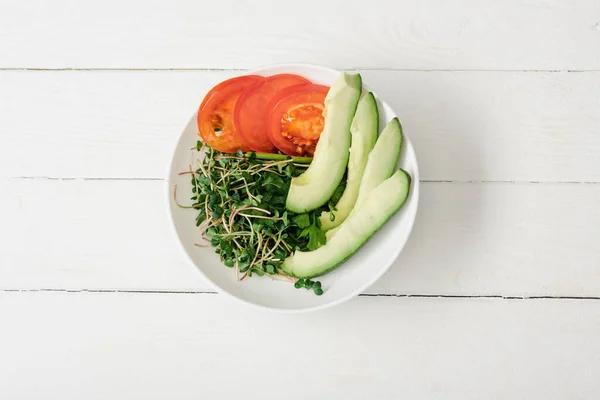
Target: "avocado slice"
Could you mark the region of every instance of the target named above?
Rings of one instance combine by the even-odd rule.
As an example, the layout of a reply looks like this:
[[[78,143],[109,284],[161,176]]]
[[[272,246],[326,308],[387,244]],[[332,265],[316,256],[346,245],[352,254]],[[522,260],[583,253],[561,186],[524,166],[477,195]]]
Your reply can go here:
[[[325,101],[324,120],[324,128],[317,144],[312,162],[307,170],[299,176],[292,179],[286,202],[286,208],[292,212],[303,213],[318,208],[327,202],[330,198],[342,179],[348,162],[350,143],[350,128],[362,89],[362,81],[359,74],[352,75],[343,72],[330,88]]]
[[[306,252],[297,251],[283,262],[282,268],[285,273],[298,278],[311,278],[325,274],[341,264],[361,248],[370,238],[378,230],[400,209],[408,197],[411,179],[408,173],[403,170],[399,169],[394,175],[381,183],[368,194],[361,208],[351,214],[338,228],[338,232],[323,246],[314,251]]]
[[[351,136],[351,143],[346,186],[342,196],[335,206],[337,210],[333,212],[333,220],[330,212],[323,212],[320,217],[321,226],[323,230],[329,230],[334,228],[341,224],[348,216],[352,210],[358,197],[359,189],[370,151],[372,150],[376,143],[379,130],[379,117],[377,104],[373,93],[369,92],[361,98],[358,104],[356,113],[350,128]]]
[[[351,212],[350,216],[361,208],[372,190],[382,182],[391,176],[396,167],[402,143],[402,128],[398,118],[393,118],[386,126],[379,137],[373,149],[369,154],[368,159],[360,185],[357,199]],[[327,240],[329,240],[336,234],[338,227],[326,232]]]

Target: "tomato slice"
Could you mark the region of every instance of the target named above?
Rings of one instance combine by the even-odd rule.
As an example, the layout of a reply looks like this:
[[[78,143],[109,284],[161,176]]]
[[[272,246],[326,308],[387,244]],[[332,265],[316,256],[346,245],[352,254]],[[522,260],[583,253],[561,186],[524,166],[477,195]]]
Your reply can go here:
[[[269,137],[272,143],[282,152],[287,155],[312,156],[319,138],[324,126],[324,101],[330,87],[312,84],[305,84],[288,87],[281,90],[272,100],[269,107],[272,111],[268,117]]]
[[[236,103],[243,92],[264,81],[266,78],[256,75],[248,75],[230,79],[218,84],[206,95],[199,108],[197,120],[200,135],[206,144],[216,150],[227,153],[234,153],[239,149],[247,152],[249,148],[235,129],[234,120],[234,111]]]
[[[234,116],[235,127],[245,142],[253,151],[271,153],[275,151],[275,148],[271,142],[268,134],[267,115],[270,110],[267,106],[273,98],[281,89],[292,86],[302,84],[310,84],[310,81],[300,76],[291,74],[280,74],[267,77],[265,81],[246,91],[241,95],[235,107]]]

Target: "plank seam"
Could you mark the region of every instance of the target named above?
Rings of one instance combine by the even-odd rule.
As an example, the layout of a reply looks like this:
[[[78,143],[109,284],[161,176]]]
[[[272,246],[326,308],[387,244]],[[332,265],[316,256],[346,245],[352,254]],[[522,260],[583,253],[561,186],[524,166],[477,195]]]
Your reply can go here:
[[[391,294],[387,293],[375,294],[364,293],[359,295],[362,297],[386,297],[409,298],[438,298],[461,299],[489,299],[512,300],[543,300],[547,299],[568,300],[600,300],[600,296],[546,296],[548,295],[540,296],[514,296],[492,295],[447,295],[425,294]]]
[[[192,72],[237,72],[250,70],[255,67],[243,68],[142,68],[104,68],[100,67],[96,68],[44,68],[22,67],[3,67],[0,71],[25,71],[38,72],[42,71],[55,72],[102,71],[129,72],[157,71]],[[385,68],[363,67],[354,67],[342,68],[339,70],[350,71],[358,70],[363,71],[379,71],[402,72],[489,72],[493,73],[498,72],[515,73],[513,72],[528,73],[593,73],[600,72],[600,69],[422,69],[400,68]]]
[[[553,296],[543,295],[521,296],[487,295],[455,295],[433,294],[405,294],[383,293],[363,293],[358,297],[376,297],[399,298],[429,298],[452,299],[486,299],[509,300],[600,300],[600,296]],[[130,294],[163,294],[186,295],[216,295],[220,293],[214,291],[178,290],[132,290],[110,289],[66,289],[50,288],[28,289],[6,289],[0,289],[0,292],[11,293],[15,292],[20,293],[87,293]]]
[[[5,292],[9,292],[34,293],[38,292],[63,293],[119,293],[142,294],[219,294],[215,291],[205,291],[183,290],[179,291],[161,290],[137,290],[105,289],[69,289],[49,288],[27,289],[9,289],[6,288],[0,289],[0,293]]]
[[[581,185],[588,184],[593,185],[600,184],[600,181],[541,181],[501,180],[420,180],[420,183],[431,184],[429,183],[474,184],[538,184],[542,185],[547,184],[576,185]],[[5,177],[0,179],[11,180],[39,180],[62,181],[147,181],[168,181],[164,178],[154,177],[63,177],[41,176],[15,176],[11,177]]]

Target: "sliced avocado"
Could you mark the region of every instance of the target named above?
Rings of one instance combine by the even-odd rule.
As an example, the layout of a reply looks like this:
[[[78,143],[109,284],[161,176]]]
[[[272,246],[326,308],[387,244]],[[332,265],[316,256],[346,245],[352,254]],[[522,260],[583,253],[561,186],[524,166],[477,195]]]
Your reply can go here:
[[[292,179],[285,207],[292,212],[303,213],[318,208],[327,202],[330,198],[342,179],[348,162],[350,142],[350,126],[355,113],[362,88],[362,81],[359,74],[354,75],[342,73],[330,88],[325,101],[324,120],[324,128],[317,144],[312,162],[307,170],[299,176]]]
[[[330,212],[323,212],[320,217],[321,226],[323,230],[329,230],[338,226],[347,218],[353,208],[359,193],[359,189],[370,151],[372,150],[376,143],[379,130],[379,117],[377,104],[373,93],[369,92],[358,103],[357,110],[350,128],[351,136],[351,143],[346,186],[342,196],[335,207],[338,210],[333,212],[333,219]]]
[[[322,275],[337,267],[361,248],[377,230],[381,228],[401,207],[405,202],[408,196],[410,184],[410,177],[407,172],[400,169],[391,177],[384,181],[369,193],[361,208],[351,214],[338,228],[337,234],[323,246],[314,251],[306,252],[297,251],[283,262],[282,268],[285,273],[298,278],[310,278]]]
[[[396,164],[398,160],[402,142],[402,128],[398,118],[393,118],[386,126],[379,137],[373,149],[369,154],[367,164],[360,184],[358,196],[350,215],[359,210],[366,200],[372,190],[382,182],[391,176],[395,169]],[[337,228],[327,231],[327,240],[329,240],[337,233]]]

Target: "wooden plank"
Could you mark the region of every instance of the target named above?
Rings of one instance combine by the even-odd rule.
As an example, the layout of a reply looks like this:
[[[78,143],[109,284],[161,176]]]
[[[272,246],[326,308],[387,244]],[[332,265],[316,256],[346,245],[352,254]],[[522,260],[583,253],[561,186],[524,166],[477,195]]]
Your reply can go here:
[[[386,276],[369,289],[369,293],[445,295],[554,296],[600,296],[600,253],[597,242],[600,232],[600,211],[597,206],[600,190],[599,184],[521,184],[499,183],[475,184],[428,183],[422,185],[421,202],[414,231],[403,253]],[[187,262],[177,247],[166,216],[165,183],[160,181],[5,180],[0,180],[0,235],[5,245],[0,253],[0,289],[52,288],[203,291],[212,289]]]
[[[439,399],[587,399],[597,397],[600,387],[596,372],[600,366],[600,342],[596,339],[600,326],[600,302],[576,300],[409,299],[363,297],[334,309],[312,314],[284,315],[247,308],[216,295],[42,293],[0,293],[0,391],[4,397],[17,400],[35,398],[42,392],[46,397],[68,399],[178,399],[281,398],[292,399],[321,398],[368,399],[416,398]]]
[[[405,130],[415,145],[421,168],[421,175],[425,180],[576,181],[600,181],[600,95],[600,73],[445,72],[363,71],[364,81],[390,103],[402,118]],[[150,72],[81,71],[75,72],[43,72],[1,71],[0,76],[0,127],[0,176],[103,177],[125,177],[164,178],[176,140],[183,127],[211,86],[237,72]]]
[[[440,0],[391,2],[384,0],[371,1],[368,7],[360,0],[304,1],[301,5],[270,0],[240,4],[234,0],[206,2],[151,0],[141,6],[138,1],[109,0],[97,3],[62,0],[50,2],[42,0],[28,1],[4,0],[0,14],[0,68],[244,68],[273,63],[290,62],[307,62],[339,67],[414,69],[508,69],[512,70],[535,69],[567,70],[600,68],[600,3],[596,0],[569,2],[558,0],[511,0],[502,2],[466,0],[447,2]]]

